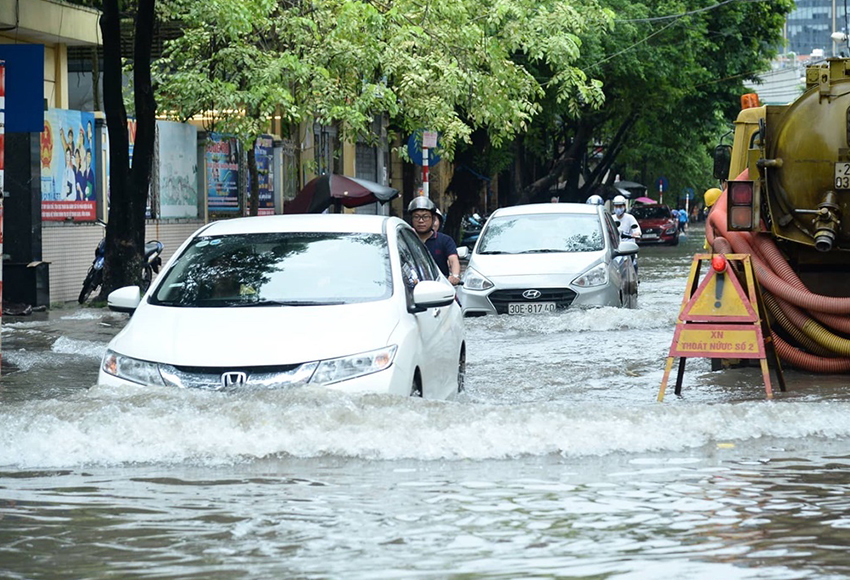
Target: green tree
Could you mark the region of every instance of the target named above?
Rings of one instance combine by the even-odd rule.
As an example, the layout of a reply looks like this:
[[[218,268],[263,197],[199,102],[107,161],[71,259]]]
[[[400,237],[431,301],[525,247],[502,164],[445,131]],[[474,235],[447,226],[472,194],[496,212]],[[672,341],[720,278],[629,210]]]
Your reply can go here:
[[[671,191],[677,193],[686,185],[707,185],[711,165],[707,154],[733,113],[743,89],[743,81],[768,68],[768,62],[780,45],[783,19],[793,6],[790,0],[762,3],[736,2],[685,2],[674,0],[650,3],[630,0],[605,0],[604,5],[617,14],[612,31],[604,34],[592,28],[582,35],[581,69],[602,81],[606,104],[600,108],[582,107],[576,110],[559,105],[547,94],[548,114],[539,116],[528,133],[518,139],[518,166],[514,182],[517,201],[532,200],[560,181],[567,183],[567,196],[573,200],[584,200],[606,176],[609,184],[617,173],[646,183],[663,174],[670,178]]]
[[[218,125],[250,140],[266,128],[272,115],[280,115],[285,123],[296,123],[312,119],[323,124],[338,124],[349,142],[369,133],[374,115],[388,114],[399,131],[409,132],[424,127],[441,132],[442,156],[451,159],[459,142],[470,143],[473,132],[483,130],[489,142],[498,145],[525,131],[541,109],[540,100],[546,89],[531,71],[530,64],[544,62],[551,72],[545,83],[569,109],[601,103],[601,88],[575,66],[580,46],[578,35],[591,27],[605,27],[611,17],[592,0],[578,4],[557,0],[434,0],[425,4],[415,0],[317,0],[312,2],[263,0],[213,0],[201,3],[188,0],[166,0],[166,15],[182,23],[184,36],[168,44],[164,58],[157,62],[160,99],[165,110],[184,120],[201,112],[216,112]]]

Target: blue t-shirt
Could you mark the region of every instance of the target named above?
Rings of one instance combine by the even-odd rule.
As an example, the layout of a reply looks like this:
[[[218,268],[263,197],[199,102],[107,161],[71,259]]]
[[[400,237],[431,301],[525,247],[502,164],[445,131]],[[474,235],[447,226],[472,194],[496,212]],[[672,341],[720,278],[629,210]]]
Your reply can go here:
[[[453,254],[457,255],[457,248],[455,242],[450,236],[435,231],[432,236],[425,241],[425,244],[443,275],[448,276],[450,272],[448,264],[448,257]]]

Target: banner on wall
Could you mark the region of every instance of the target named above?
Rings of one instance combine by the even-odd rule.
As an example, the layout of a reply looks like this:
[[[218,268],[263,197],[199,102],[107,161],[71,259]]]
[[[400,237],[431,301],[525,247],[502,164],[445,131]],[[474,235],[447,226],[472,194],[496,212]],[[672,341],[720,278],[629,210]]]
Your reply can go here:
[[[42,221],[63,221],[69,219],[77,221],[94,221],[96,217],[96,200],[97,190],[94,142],[94,113],[57,109],[50,109],[44,113],[44,127],[41,136],[41,171]]]
[[[271,215],[275,214],[274,203],[273,140],[273,136],[263,135],[257,139],[254,148],[258,174],[259,194],[258,215]],[[251,176],[249,171],[247,181],[248,187],[246,197],[247,200],[251,190]],[[246,201],[244,211],[245,215],[249,215],[250,207],[250,201]]]
[[[205,155],[208,207],[209,212],[239,212],[239,205],[238,187],[239,183],[239,161],[237,139],[217,133],[211,133],[205,149]]]
[[[191,125],[175,122],[157,121],[158,145],[160,218],[177,218],[198,217],[197,171],[197,128]]]

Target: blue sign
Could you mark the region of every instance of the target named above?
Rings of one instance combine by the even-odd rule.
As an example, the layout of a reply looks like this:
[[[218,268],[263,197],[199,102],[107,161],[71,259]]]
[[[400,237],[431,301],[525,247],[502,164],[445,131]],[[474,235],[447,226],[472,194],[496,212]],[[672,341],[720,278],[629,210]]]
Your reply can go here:
[[[5,84],[6,89],[5,102],[5,133],[43,133],[44,126],[44,45],[0,44],[0,59],[5,60],[6,71]]]
[[[418,130],[410,136],[407,147],[409,155],[413,163],[421,166],[423,161],[422,148],[422,130]],[[433,167],[442,159],[435,149],[429,149],[429,167]],[[438,138],[438,146],[439,144],[439,136]]]
[[[694,199],[694,189],[691,187],[685,187],[687,188],[683,188],[682,194],[680,195],[680,199],[686,199],[689,201],[693,201]]]
[[[669,191],[668,190],[668,181],[666,177],[662,176],[657,181],[657,187],[658,191],[665,192]]]

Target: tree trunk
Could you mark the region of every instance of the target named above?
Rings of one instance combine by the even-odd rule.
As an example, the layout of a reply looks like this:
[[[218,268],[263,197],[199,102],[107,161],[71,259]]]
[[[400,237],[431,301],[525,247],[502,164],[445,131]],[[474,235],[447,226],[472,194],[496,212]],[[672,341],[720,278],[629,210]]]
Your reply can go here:
[[[135,29],[134,66],[135,103],[137,124],[132,167],[130,167],[127,116],[123,101],[119,0],[104,0],[100,25],[103,34],[104,56],[104,102],[110,146],[110,190],[104,275],[101,297],[105,298],[113,289],[141,283],[144,248],[145,217],[152,165],[155,134],[155,104],[150,71],[150,61],[153,30],[155,0],[139,0]]]
[[[249,204],[249,216],[258,216],[259,196],[259,186],[258,169],[256,159],[256,151],[257,139],[248,149],[247,156],[250,181]]]
[[[100,69],[98,47],[92,47],[92,78],[93,100],[93,110],[97,111],[101,110],[100,91]]]

